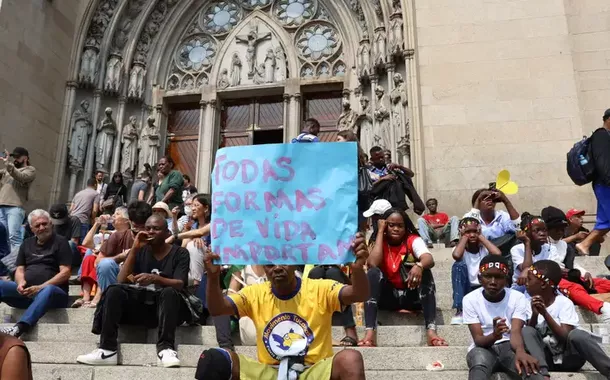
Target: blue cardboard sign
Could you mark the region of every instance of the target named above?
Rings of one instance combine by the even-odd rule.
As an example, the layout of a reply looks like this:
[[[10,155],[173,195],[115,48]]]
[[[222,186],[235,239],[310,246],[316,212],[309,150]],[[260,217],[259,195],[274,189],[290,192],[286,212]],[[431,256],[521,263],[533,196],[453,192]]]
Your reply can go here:
[[[248,265],[283,264],[287,265],[308,264],[340,264],[355,261],[350,245],[357,230],[357,196],[358,190],[357,143],[274,144],[223,148],[217,151],[212,178],[212,213],[211,228],[212,250],[219,255],[223,264]]]

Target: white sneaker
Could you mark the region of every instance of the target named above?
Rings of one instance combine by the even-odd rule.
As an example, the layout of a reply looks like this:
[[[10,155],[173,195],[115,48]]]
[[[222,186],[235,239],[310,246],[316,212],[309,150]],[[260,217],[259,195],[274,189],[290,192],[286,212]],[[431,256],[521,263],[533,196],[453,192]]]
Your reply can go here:
[[[462,313],[458,313],[460,314],[457,314],[453,317],[452,318],[450,324],[453,325],[462,325],[463,323],[463,317]]]
[[[100,349],[97,349],[88,354],[77,356],[77,362],[83,364],[91,365],[96,366],[112,366],[118,364],[118,356],[117,351],[112,351]]]
[[[158,365],[167,368],[180,367],[180,361],[177,357],[177,352],[171,349],[165,349],[157,354],[158,358]]]
[[[610,323],[610,303],[606,302],[604,302],[603,306],[600,310],[601,314],[598,319],[599,321],[600,319],[602,323]]]

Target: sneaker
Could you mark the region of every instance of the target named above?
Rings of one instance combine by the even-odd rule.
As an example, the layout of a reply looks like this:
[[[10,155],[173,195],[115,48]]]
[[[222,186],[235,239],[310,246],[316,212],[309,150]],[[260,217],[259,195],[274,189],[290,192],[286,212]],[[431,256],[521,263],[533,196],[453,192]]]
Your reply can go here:
[[[165,349],[157,354],[158,358],[158,365],[167,368],[180,367],[180,361],[177,357],[177,352],[171,349]]]
[[[449,324],[454,325],[462,325],[463,323],[463,317],[462,313],[457,313],[453,318],[452,316],[451,323]]]
[[[76,360],[78,363],[90,365],[95,366],[112,366],[118,364],[118,358],[117,351],[112,351],[101,349],[97,349],[88,354],[78,356]]]
[[[599,316],[598,320],[601,320],[602,323],[610,323],[610,303],[606,302],[604,302],[603,306],[600,310],[601,315]]]
[[[22,332],[20,328],[16,325],[13,326],[0,329],[0,332],[18,338],[22,335]]]

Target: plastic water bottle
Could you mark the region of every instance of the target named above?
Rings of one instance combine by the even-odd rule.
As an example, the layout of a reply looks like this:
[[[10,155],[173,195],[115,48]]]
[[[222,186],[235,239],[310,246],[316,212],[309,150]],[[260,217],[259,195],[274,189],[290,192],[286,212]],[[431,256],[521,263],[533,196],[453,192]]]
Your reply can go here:
[[[583,155],[581,155],[583,154],[579,155],[579,162],[581,166],[584,166],[588,164],[588,162],[587,158]]]

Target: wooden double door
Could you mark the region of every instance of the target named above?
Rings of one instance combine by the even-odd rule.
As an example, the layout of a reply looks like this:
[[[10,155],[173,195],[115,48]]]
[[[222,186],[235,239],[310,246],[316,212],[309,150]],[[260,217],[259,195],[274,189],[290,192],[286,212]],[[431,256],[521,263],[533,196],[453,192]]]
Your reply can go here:
[[[200,107],[196,104],[185,104],[174,108],[170,108],[168,116],[168,130],[167,128],[168,144],[166,150],[166,155],[170,156],[176,164],[175,168],[191,178],[193,184],[196,180],[197,154],[199,133],[200,115]]]
[[[221,109],[220,134],[220,147],[267,144],[284,142],[284,104],[282,98],[272,97],[268,98],[231,100],[223,102]]]

